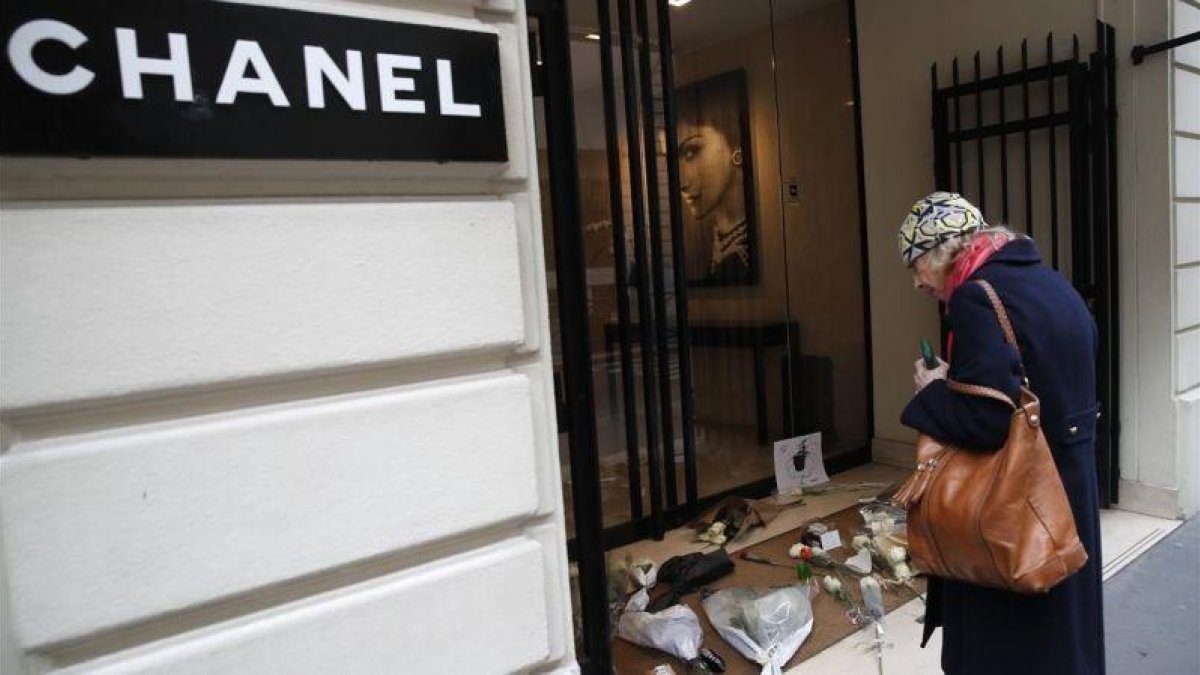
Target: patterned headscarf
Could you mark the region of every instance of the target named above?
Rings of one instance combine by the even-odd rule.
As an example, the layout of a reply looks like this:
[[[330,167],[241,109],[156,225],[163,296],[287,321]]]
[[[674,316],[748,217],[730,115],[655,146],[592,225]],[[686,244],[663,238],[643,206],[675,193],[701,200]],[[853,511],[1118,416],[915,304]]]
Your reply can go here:
[[[934,192],[914,204],[900,228],[899,237],[899,250],[904,263],[911,267],[918,258],[948,240],[988,227],[979,210],[959,194],[948,192]]]

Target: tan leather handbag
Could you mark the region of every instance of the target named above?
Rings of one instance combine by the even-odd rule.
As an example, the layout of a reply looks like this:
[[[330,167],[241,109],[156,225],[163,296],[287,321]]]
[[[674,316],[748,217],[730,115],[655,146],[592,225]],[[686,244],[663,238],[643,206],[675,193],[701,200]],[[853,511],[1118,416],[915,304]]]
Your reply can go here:
[[[997,452],[974,451],[946,445],[924,435],[917,437],[917,468],[892,499],[908,511],[907,530],[911,554],[919,569],[940,577],[1027,594],[1045,593],[1083,566],[1088,556],[1079,538],[1068,499],[1041,426],[1039,400],[1024,382],[1018,406],[999,390],[950,381],[950,388],[961,393],[995,399],[1014,407],[1006,444]],[[976,281],[986,290],[1008,342],[1020,353],[1009,318],[995,290],[986,281]]]

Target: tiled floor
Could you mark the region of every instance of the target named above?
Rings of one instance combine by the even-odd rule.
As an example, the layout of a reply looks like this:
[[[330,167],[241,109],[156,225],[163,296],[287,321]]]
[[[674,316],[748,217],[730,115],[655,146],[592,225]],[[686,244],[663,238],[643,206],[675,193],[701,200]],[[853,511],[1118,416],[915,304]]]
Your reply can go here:
[[[887,484],[907,474],[907,470],[884,465],[870,464],[839,474],[834,481],[839,486],[826,494],[806,496],[803,504],[786,510],[768,527],[751,531],[730,548],[731,552],[796,528],[807,521],[852,505],[860,498],[878,492],[880,484]],[[1110,509],[1101,513],[1101,524],[1105,580],[1110,577],[1177,527],[1179,522]],[[888,614],[887,625],[889,639],[893,646],[885,654],[886,672],[890,675],[926,675],[939,672],[940,633],[935,635],[926,649],[919,649],[921,626],[916,620],[925,612],[919,601],[913,601]],[[857,633],[788,671],[786,675],[840,675],[875,672],[874,657],[862,649],[863,638]],[[660,561],[672,556],[703,549],[701,545],[692,541],[694,535],[685,529],[668,532],[663,541],[643,541],[609,552],[616,560],[626,555],[645,556]],[[854,489],[864,483],[870,485],[864,489]]]

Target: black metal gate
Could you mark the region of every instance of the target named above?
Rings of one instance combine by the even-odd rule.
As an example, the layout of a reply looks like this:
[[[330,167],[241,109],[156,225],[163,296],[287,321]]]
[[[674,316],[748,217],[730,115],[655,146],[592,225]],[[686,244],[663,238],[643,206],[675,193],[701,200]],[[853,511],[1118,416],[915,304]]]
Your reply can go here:
[[[1098,324],[1100,343],[1097,377],[1098,397],[1103,411],[1097,433],[1097,459],[1104,507],[1117,500],[1118,406],[1118,335],[1116,143],[1115,46],[1113,27],[1097,21],[1095,51],[1081,59],[1079,36],[1072,36],[1069,57],[1057,60],[1053,33],[1045,38],[1043,65],[1031,67],[1028,39],[1020,44],[1020,68],[1007,73],[1003,45],[996,50],[993,74],[983,78],[980,51],[974,54],[970,81],[963,79],[957,58],[952,61],[949,87],[940,84],[937,63],[931,65],[935,179],[937,188],[962,193],[982,210],[988,223],[1003,223],[1048,244],[1051,265],[1068,276],[1092,310]]]

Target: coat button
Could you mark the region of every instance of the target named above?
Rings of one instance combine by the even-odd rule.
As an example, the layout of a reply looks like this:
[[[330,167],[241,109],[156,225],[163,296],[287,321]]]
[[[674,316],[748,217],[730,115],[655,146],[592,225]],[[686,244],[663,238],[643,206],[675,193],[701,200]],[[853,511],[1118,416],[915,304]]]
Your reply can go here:
[[[1073,426],[1068,429],[1069,434],[1074,435],[1078,434],[1078,428],[1077,426]]]

